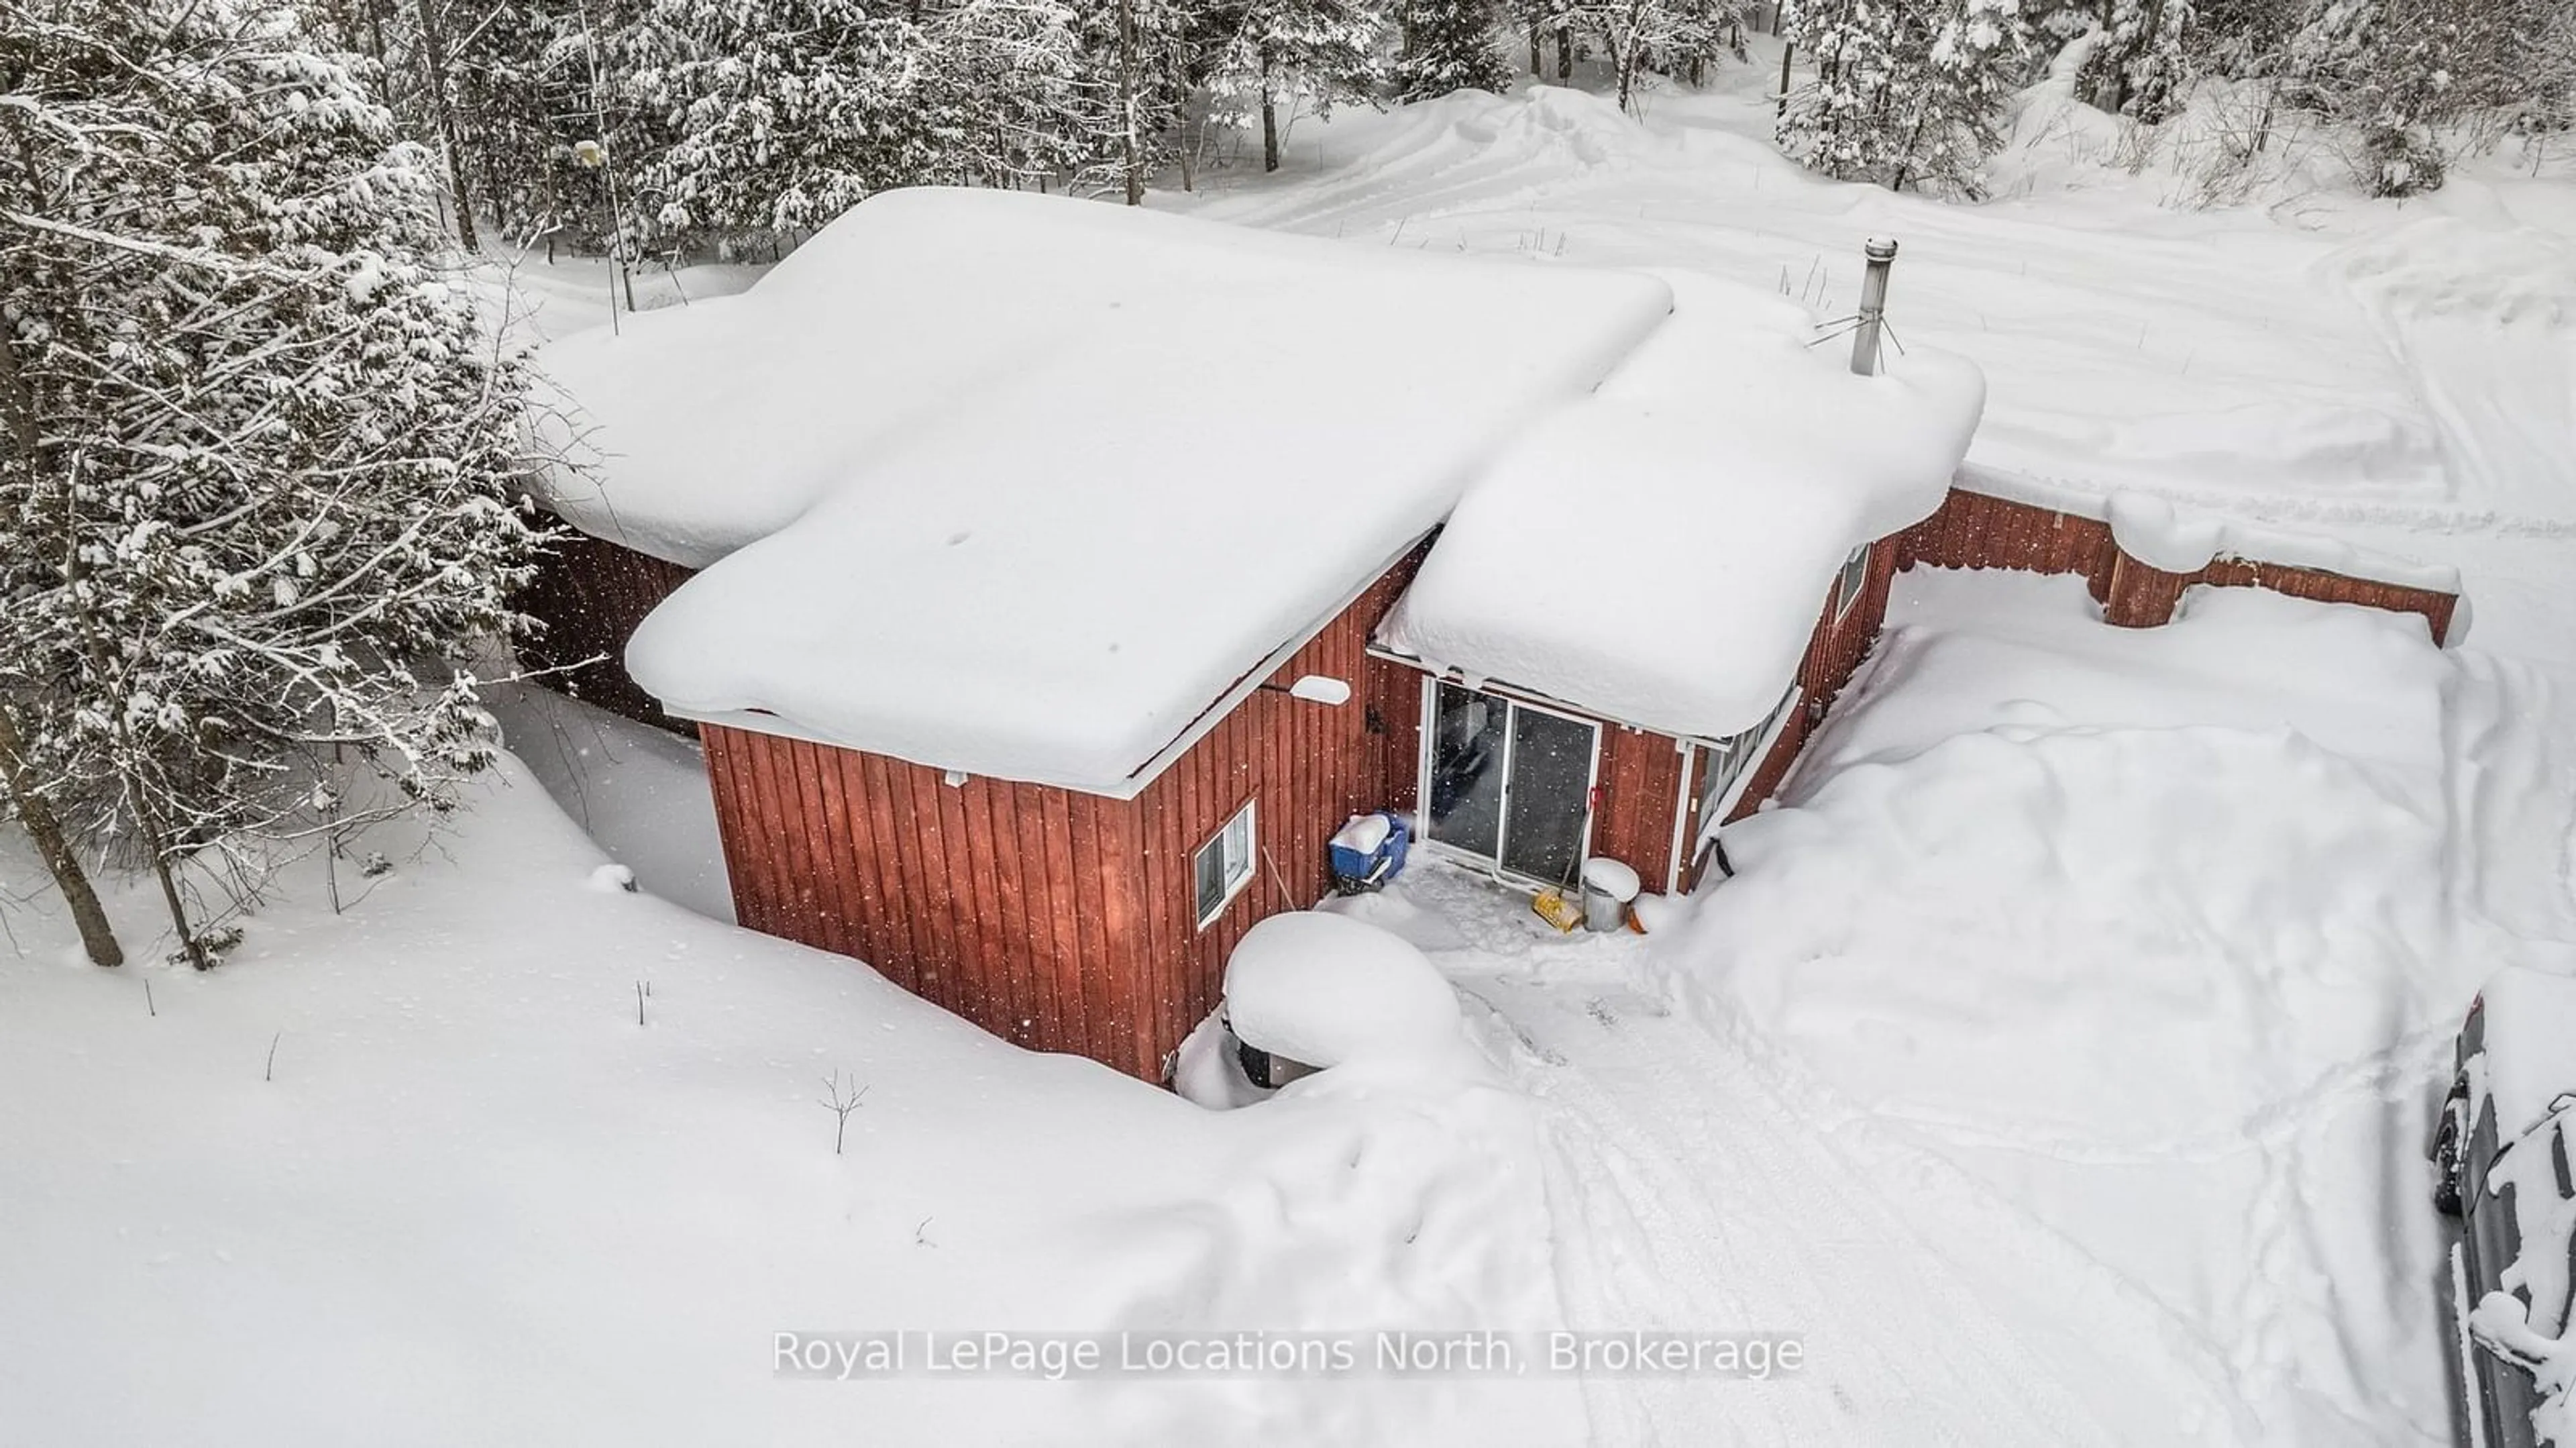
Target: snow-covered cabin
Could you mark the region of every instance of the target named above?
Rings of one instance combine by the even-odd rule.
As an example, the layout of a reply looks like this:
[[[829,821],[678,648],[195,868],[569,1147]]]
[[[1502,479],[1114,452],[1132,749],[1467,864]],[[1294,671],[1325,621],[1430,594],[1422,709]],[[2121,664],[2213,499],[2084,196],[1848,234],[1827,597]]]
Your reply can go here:
[[[749,292],[566,339],[540,358],[596,464],[546,484],[547,504],[582,531],[592,635],[607,644],[656,598],[623,650],[635,684],[701,732],[739,916],[745,925],[850,955],[1004,1037],[1159,1079],[1180,1039],[1213,1007],[1227,952],[1259,918],[1312,904],[1328,887],[1325,841],[1358,810],[1415,809],[1426,847],[1523,886],[1568,882],[1589,855],[1621,859],[1655,889],[1689,886],[1710,826],[1765,796],[1878,630],[1899,533],[1939,509],[1983,402],[1974,367],[1920,347],[1864,378],[1815,341],[1814,318],[1780,297],[1705,277],[1382,250],[1013,192],[911,191],[871,199],[818,235]]]

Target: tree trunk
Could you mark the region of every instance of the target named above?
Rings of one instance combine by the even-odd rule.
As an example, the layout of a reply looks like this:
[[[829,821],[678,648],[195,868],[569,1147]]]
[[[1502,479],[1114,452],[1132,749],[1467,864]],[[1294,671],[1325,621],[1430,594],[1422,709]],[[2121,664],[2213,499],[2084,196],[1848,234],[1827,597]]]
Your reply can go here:
[[[1274,94],[1266,79],[1262,90],[1260,106],[1263,138],[1264,172],[1276,172],[1280,163],[1280,146],[1277,126]]]
[[[166,836],[158,827],[147,823],[143,828],[147,845],[152,853],[152,867],[181,945],[181,952],[193,968],[200,971],[210,970],[214,963],[203,941],[198,937],[189,920],[184,901],[169,861]],[[134,801],[139,814],[143,807],[138,796]],[[129,789],[129,794],[139,796],[139,791]]]
[[[1141,205],[1143,190],[1142,158],[1138,135],[1139,117],[1136,65],[1137,36],[1132,0],[1119,0],[1117,9],[1122,160],[1125,203],[1130,206]]]
[[[1888,185],[1891,191],[1901,191],[1911,172],[1917,148],[1920,142],[1924,122],[1919,116],[1909,135],[1906,145]]]
[[[2144,55],[2152,60],[2156,55],[2156,48],[2161,30],[2164,0],[2150,0],[2145,18],[2143,31]],[[2141,90],[2137,98],[2141,101],[2139,119],[2153,123],[2162,117],[2149,113],[2159,108],[2156,97]],[[2124,66],[2122,72],[2122,93],[2121,104],[2124,110],[2130,99],[2130,68]]]
[[[124,957],[99,902],[49,805],[26,775],[24,742],[12,710],[0,704],[0,788],[58,886],[72,914],[90,959],[99,966],[121,966]],[[7,328],[0,328],[0,407],[4,407],[9,429],[28,474],[32,490],[41,475],[43,434],[39,423],[37,399],[19,369],[15,346]]]
[[[97,896],[63,832],[57,816],[26,774],[22,739],[12,712],[0,707],[0,789],[4,789],[13,813],[35,846],[70,911],[89,959],[97,966],[116,967],[124,963],[124,954]]]
[[[1572,28],[1567,24],[1561,24],[1557,27],[1555,36],[1557,51],[1557,80],[1561,84],[1570,82],[1573,74],[1574,54]]]
[[[463,150],[446,83],[446,59],[437,25],[435,0],[414,0],[420,28],[424,71],[429,101],[444,149],[460,244],[469,253],[479,249],[463,167]]]
[[[1534,23],[1528,33],[1529,71],[1535,80],[1542,72],[1542,28]]]
[[[1790,88],[1792,59],[1796,45],[1792,41],[1783,44],[1777,100],[1775,102],[1775,116],[1784,115]]]

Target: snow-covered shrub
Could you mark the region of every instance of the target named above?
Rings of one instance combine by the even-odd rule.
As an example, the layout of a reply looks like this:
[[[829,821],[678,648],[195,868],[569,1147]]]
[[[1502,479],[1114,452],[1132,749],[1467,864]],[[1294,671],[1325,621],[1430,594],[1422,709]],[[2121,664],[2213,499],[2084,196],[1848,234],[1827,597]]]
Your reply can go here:
[[[2427,127],[2392,125],[2371,127],[2361,138],[2356,176],[2366,194],[2381,197],[2404,197],[2440,189],[2447,167],[2441,150]]]
[[[2110,0],[2107,25],[2088,54],[2079,79],[2080,93],[2107,111],[2129,115],[2152,125],[2171,114],[2191,67],[2187,38],[2198,11],[2191,0]]]

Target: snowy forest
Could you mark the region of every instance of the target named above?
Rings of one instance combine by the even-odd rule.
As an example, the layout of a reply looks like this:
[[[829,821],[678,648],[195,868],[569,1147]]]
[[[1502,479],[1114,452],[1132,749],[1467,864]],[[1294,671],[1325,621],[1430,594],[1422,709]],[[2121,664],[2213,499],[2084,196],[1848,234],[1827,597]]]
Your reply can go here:
[[[1166,173],[1183,186],[1241,148],[1276,170],[1283,130],[1296,113],[1509,87],[1519,69],[1562,82],[1596,80],[1629,109],[1647,88],[1703,82],[1713,67],[1748,63],[1748,28],[1782,37],[1778,139],[1788,154],[1831,176],[1973,196],[2001,102],[2069,42],[2089,35],[2081,80],[2104,109],[2155,124],[2200,83],[2254,82],[2262,110],[2242,144],[2263,148],[2277,108],[2348,126],[2367,191],[2397,196],[2438,186],[2452,127],[2548,132],[2576,124],[2576,17],[2554,0],[1701,0],[1108,0],[926,0],[871,7],[856,0],[510,0],[445,16],[428,0],[308,0],[303,20],[313,43],[358,56],[405,131],[448,157],[462,241],[482,214],[513,239],[755,254],[791,243],[874,189],[932,182],[1123,191],[1130,202]]]
[[[215,853],[239,895],[257,890],[250,840],[340,841],[374,813],[445,808],[453,783],[491,758],[469,655],[515,627],[508,595],[528,574],[539,530],[511,504],[527,381],[448,270],[459,252],[541,249],[618,258],[775,257],[873,191],[932,182],[1142,197],[1148,186],[1196,187],[1211,166],[1279,166],[1282,133],[1298,114],[1404,103],[1537,76],[1597,86],[1626,110],[1748,60],[1747,33],[1778,35],[1777,142],[1831,177],[1972,198],[2006,98],[2061,54],[2081,55],[2080,93],[2103,109],[2152,126],[2213,86],[2247,108],[2238,143],[2252,153],[2292,114],[2343,128],[2363,191],[2395,196],[2437,187],[2456,147],[2576,125],[2576,21],[2558,0],[2072,0],[1546,0],[1507,10],[1480,0],[921,0],[873,7],[856,0],[245,0],[0,0],[0,283],[0,592],[0,783],[105,963],[121,954],[80,875],[98,855],[156,874],[186,956],[202,966],[227,938],[176,866]]]

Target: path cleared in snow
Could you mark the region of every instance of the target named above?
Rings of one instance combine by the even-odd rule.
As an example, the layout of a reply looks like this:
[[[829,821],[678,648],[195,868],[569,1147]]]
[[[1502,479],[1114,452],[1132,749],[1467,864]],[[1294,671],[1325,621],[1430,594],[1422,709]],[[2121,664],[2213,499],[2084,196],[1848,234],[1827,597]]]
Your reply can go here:
[[[1651,938],[1555,938],[1511,895],[1436,862],[1355,910],[1423,944],[1477,1006],[1510,1077],[1540,1103],[1558,1282],[1570,1324],[1802,1332],[1811,1368],[1793,1381],[1596,1380],[1585,1384],[1595,1443],[2274,1443],[2436,1445],[2449,1440],[2440,1226],[2429,1206],[2420,1149],[2467,995],[2506,960],[2576,969],[2567,856],[2576,749],[2542,727],[2561,695],[2542,670],[2428,649],[2413,621],[2238,591],[2195,592],[2178,624],[2148,632],[2109,629],[2074,580],[1921,572],[1899,578],[1888,639],[1792,780],[1783,806],[1729,831],[1741,871]]]

